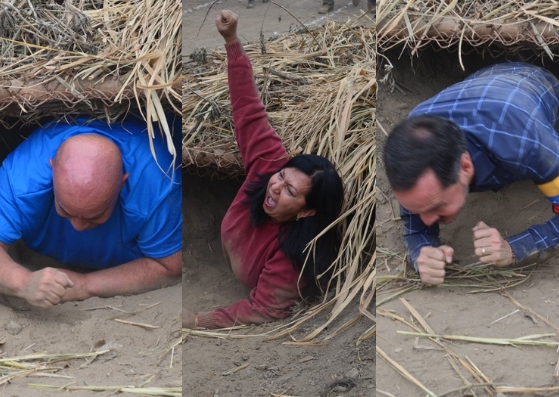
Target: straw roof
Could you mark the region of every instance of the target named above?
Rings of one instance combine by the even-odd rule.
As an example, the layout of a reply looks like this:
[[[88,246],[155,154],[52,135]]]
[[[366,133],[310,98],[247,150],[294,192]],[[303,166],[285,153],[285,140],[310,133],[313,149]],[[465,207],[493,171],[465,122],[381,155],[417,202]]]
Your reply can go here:
[[[559,55],[559,4],[553,0],[524,1],[496,0],[483,1],[463,0],[418,0],[414,1],[392,0],[379,0],[377,6],[378,46],[380,52],[402,44],[411,49],[413,54],[426,45],[433,44],[442,48],[459,47],[459,56],[462,56],[462,46],[466,43],[480,50],[489,51],[494,55],[509,54],[522,50],[532,50],[533,56],[545,56],[553,59]]]
[[[134,107],[142,109],[145,120],[154,121],[163,119],[164,110],[180,113],[181,87],[181,2],[177,0],[147,1],[143,0],[88,0],[55,2],[50,0],[19,1],[15,0],[0,0],[0,114],[4,127],[14,127],[6,124],[6,116],[12,116],[20,123],[34,122],[46,115],[61,117],[84,114],[112,119]]]
[[[333,314],[325,325],[315,331],[304,340],[315,338],[354,299],[359,299],[361,314],[375,321],[369,308],[374,295],[374,261],[376,157],[375,114],[376,110],[376,34],[373,22],[366,13],[359,19],[343,23],[328,22],[325,26],[312,31],[304,29],[272,41],[246,44],[244,48],[252,62],[256,81],[271,122],[290,154],[315,153],[329,158],[338,167],[346,188],[346,205],[337,223],[345,230],[341,251],[333,266],[335,272],[329,289],[336,294],[326,294],[323,303],[309,310],[279,334],[287,335],[309,318],[327,309]],[[227,82],[226,55],[223,49],[194,53],[185,65],[185,79],[183,106],[183,165],[197,172],[205,169],[215,176],[236,177],[244,173],[234,136]],[[366,334],[364,338],[373,337],[374,326]]]

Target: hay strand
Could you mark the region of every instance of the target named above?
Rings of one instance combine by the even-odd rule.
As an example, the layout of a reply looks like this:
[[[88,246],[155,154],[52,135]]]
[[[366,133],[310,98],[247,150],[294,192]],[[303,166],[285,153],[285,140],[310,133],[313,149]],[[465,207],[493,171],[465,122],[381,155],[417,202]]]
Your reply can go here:
[[[554,336],[556,334],[541,334],[529,335],[522,337],[512,339],[510,338],[489,338],[453,335],[443,335],[423,333],[419,332],[397,331],[398,334],[412,336],[461,341],[484,344],[507,345],[513,346],[524,345],[534,346],[555,347],[559,347],[559,342],[544,340],[536,340],[547,337]]]
[[[436,397],[436,394],[435,394],[427,388],[412,375],[402,366],[395,361],[391,358],[378,346],[376,346],[376,350],[379,355],[384,359],[401,375],[406,379],[427,393],[427,396],[432,397]]]

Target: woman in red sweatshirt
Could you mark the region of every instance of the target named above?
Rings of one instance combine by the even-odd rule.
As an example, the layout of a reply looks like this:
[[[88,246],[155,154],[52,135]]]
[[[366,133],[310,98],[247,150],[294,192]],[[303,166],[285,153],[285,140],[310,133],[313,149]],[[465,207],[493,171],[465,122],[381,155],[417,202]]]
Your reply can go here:
[[[324,157],[308,154],[296,156],[290,159],[279,137],[271,126],[255,85],[251,64],[238,39],[236,31],[237,15],[229,11],[222,11],[216,20],[217,29],[224,38],[228,61],[228,77],[236,139],[243,161],[246,173],[246,179],[224,217],[221,228],[222,244],[226,259],[237,279],[251,290],[249,299],[241,300],[227,307],[208,312],[193,313],[183,308],[183,328],[220,328],[243,324],[257,324],[285,318],[290,314],[290,309],[300,299],[300,291],[308,281],[316,282],[317,276],[326,272],[338,253],[340,242],[339,230],[332,228],[319,239],[316,248],[305,264],[307,256],[306,245],[339,216],[343,202],[343,184],[332,163]]]

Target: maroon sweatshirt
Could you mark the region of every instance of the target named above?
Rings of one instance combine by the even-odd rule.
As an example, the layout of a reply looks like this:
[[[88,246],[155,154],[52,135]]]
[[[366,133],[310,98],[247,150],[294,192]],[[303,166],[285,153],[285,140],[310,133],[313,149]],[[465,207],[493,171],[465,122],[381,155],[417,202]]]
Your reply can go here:
[[[255,229],[251,224],[249,206],[242,202],[248,200],[245,191],[247,183],[256,179],[258,174],[275,173],[288,161],[288,154],[281,141],[269,122],[254,81],[251,63],[238,42],[225,44],[228,60],[228,79],[236,138],[242,157],[247,177],[224,217],[221,228],[221,236],[224,253],[235,277],[244,285],[251,288],[250,297],[214,311],[198,313],[197,326],[207,328],[220,328],[243,324],[256,324],[286,318],[290,313],[290,309],[299,299],[299,288],[304,288],[305,282],[291,261],[287,259],[279,247],[278,238],[280,223],[267,222]]]

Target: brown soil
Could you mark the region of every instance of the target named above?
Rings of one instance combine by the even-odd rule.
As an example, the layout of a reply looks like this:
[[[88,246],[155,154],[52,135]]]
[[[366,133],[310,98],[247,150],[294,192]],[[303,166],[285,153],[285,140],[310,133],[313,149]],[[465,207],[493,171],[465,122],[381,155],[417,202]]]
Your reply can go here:
[[[183,396],[193,397],[204,396],[237,397],[268,397],[272,393],[296,396],[327,396],[368,397],[374,394],[374,341],[370,340],[356,347],[355,341],[372,323],[362,320],[356,325],[329,341],[315,347],[285,346],[286,338],[268,341],[258,337],[243,339],[224,339],[189,336],[184,346],[183,369]],[[237,282],[228,268],[223,258],[219,236],[220,221],[238,188],[238,182],[226,180],[212,180],[206,176],[187,175],[183,182],[186,190],[183,199],[185,255],[184,259],[186,267],[183,279],[183,305],[192,310],[207,310],[226,305],[247,297],[249,291]],[[326,321],[324,315],[310,322],[292,336],[299,340]],[[355,304],[323,334],[326,336],[357,315]],[[274,333],[283,322],[249,328],[241,334],[258,335],[268,332]],[[247,368],[228,376],[222,374],[227,371],[246,364]],[[315,341],[322,342],[323,336]]]
[[[427,288],[406,293],[377,307],[377,346],[425,386],[437,395],[464,387],[466,382],[476,382],[459,363],[463,381],[447,360],[448,354],[430,340],[401,335],[396,331],[412,331],[400,321],[393,321],[381,314],[384,309],[409,321],[413,318],[399,298],[404,299],[415,308],[437,334],[503,338],[516,338],[534,334],[557,333],[557,329],[528,314],[499,292],[471,294],[475,286]],[[480,219],[497,229],[506,236],[520,232],[530,225],[547,221],[552,215],[549,204],[532,183],[520,183],[496,193],[471,194],[463,211],[453,223],[441,229],[442,240],[455,248],[455,259],[463,263],[475,262],[473,250],[471,230]],[[386,54],[394,65],[393,77],[400,88],[391,91],[388,85],[380,85],[377,116],[380,124],[387,132],[417,104],[487,63],[496,63],[495,59],[483,59],[473,52],[465,61],[466,71],[460,69],[456,53],[426,51],[411,61],[405,50],[402,59],[398,60],[398,52]],[[554,384],[554,367],[557,362],[557,349],[548,347],[514,347],[461,342],[443,343],[463,361],[470,360],[488,378],[487,382],[513,386],[542,387]],[[398,216],[398,206],[387,183],[382,163],[379,159],[377,171],[378,187],[381,192],[378,196],[377,225],[377,247],[391,254],[379,254],[378,276],[401,274],[404,249],[401,239],[402,223],[393,219]],[[559,324],[559,299],[556,281],[559,261],[555,259],[545,266],[540,266],[522,285],[506,290],[516,300],[554,324]],[[377,369],[378,395],[403,396],[426,396],[425,392],[398,373],[386,360],[379,358]],[[390,289],[382,287],[376,300],[381,301],[397,291],[397,285],[393,282]],[[458,390],[444,395],[449,396],[473,395]],[[490,395],[485,389],[477,388],[473,391],[479,396]],[[381,151],[386,136],[379,131],[379,147]],[[556,336],[547,338],[556,341]]]
[[[48,367],[58,367],[57,378],[49,376],[49,371],[36,371],[40,374],[22,371],[21,376],[0,386],[0,395],[14,397],[43,396],[61,396],[61,386],[80,387],[88,386],[111,387],[135,386],[154,387],[179,387],[181,383],[181,372],[182,352],[180,342],[173,352],[167,350],[181,339],[180,307],[181,285],[177,285],[138,295],[105,299],[94,298],[81,302],[70,302],[59,305],[48,311],[34,308],[21,299],[0,296],[0,335],[6,334],[6,342],[1,346],[2,358],[13,358],[38,353],[79,355],[112,347],[110,352],[101,355],[90,363],[85,359],[56,361]],[[42,266],[60,266],[51,259],[37,255],[18,243],[11,249],[12,257],[32,269]],[[16,369],[1,365],[0,380],[4,381]],[[116,322],[117,318],[127,321],[148,324],[157,328],[152,329]],[[72,391],[71,396],[92,396],[92,391]],[[30,384],[49,385],[48,389],[31,389]],[[97,395],[109,395],[113,391],[104,391]],[[134,315],[125,315],[137,311],[142,311]]]
[[[355,304],[315,340],[321,344],[311,347],[287,345],[290,339],[265,340],[261,338],[235,339],[223,339],[189,336],[184,344],[183,373],[183,396],[190,397],[216,396],[223,397],[269,397],[274,394],[306,397],[323,396],[369,397],[375,394],[375,368],[374,339],[355,346],[356,339],[372,325],[370,321],[362,320],[356,325],[327,341],[322,340],[358,314]],[[191,310],[206,310],[230,304],[248,296],[249,291],[236,281],[223,259],[219,232],[221,220],[241,182],[195,175],[199,170],[188,169],[183,181],[184,194],[183,198],[184,244],[183,304]],[[257,0],[255,9],[246,10],[246,1],[223,1],[213,7],[204,24],[202,22],[209,8],[205,1],[195,0],[184,6],[183,53],[187,56],[197,46],[211,48],[222,45],[222,39],[215,30],[213,18],[222,9],[230,9],[239,15],[239,31],[244,40],[257,41],[262,27],[264,36],[269,38],[275,30],[280,34],[298,25],[289,14],[270,3],[264,4]],[[315,0],[287,0],[279,3],[304,23],[320,18],[317,12],[322,2]],[[325,315],[310,321],[292,336],[298,340],[326,322]],[[345,20],[357,11],[350,3],[337,1],[336,18]],[[249,328],[242,333],[253,335],[274,331],[287,321]],[[227,376],[222,373],[247,364],[246,368]],[[361,1],[360,8],[367,6],[365,1]]]

